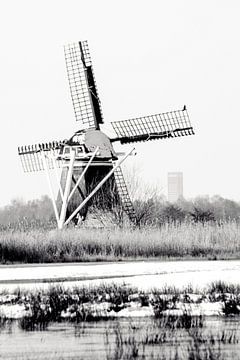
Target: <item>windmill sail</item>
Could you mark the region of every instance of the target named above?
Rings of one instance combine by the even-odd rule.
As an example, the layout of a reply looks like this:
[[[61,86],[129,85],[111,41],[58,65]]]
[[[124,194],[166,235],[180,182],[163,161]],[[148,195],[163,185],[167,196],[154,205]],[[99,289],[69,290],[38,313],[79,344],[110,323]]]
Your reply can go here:
[[[65,56],[68,78],[76,121],[80,121],[82,129],[94,128],[99,130],[99,124],[103,123],[101,106],[97,90],[87,41],[82,41],[82,42],[70,44],[64,47]]]
[[[160,114],[137,118],[121,121],[113,122],[111,123],[118,137],[111,140],[112,141],[119,141],[123,144],[128,143],[143,141],[181,136],[193,135],[194,133],[192,126],[190,122],[188,114],[185,105],[183,110],[179,110]]]
[[[136,220],[136,216],[132,202],[129,195],[128,191],[123,175],[121,168],[122,167],[119,167],[114,171],[114,175],[116,183],[119,196],[120,197],[123,208],[123,209],[127,214],[130,220],[134,222]]]
[[[59,168],[61,165],[61,160],[56,160],[58,153],[63,144],[64,143],[55,141],[54,142],[48,143],[31,145],[18,147],[18,154],[20,157],[21,162],[24,172],[34,172],[38,171],[45,170],[45,168],[42,157],[42,153],[48,156],[46,158],[48,168],[53,169],[56,163]]]

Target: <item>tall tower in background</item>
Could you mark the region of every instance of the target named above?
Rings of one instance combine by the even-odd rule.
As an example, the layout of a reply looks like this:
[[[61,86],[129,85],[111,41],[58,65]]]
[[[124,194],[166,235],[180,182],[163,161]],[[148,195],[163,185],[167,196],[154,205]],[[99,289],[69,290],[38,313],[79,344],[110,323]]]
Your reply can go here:
[[[183,173],[181,172],[169,172],[168,175],[168,201],[171,202],[176,202],[179,198],[183,197]]]

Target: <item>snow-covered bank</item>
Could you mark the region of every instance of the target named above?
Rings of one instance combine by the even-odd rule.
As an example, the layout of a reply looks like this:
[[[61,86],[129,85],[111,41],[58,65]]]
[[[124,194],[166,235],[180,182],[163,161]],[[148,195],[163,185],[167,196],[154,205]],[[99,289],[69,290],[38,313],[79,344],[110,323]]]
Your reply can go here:
[[[180,289],[189,285],[200,290],[206,287],[209,283],[219,281],[230,282],[236,284],[240,284],[240,260],[224,261],[141,261],[105,263],[84,263],[49,265],[28,265],[0,266],[0,291],[7,290],[10,292],[17,288],[31,290],[36,289],[45,289],[49,287],[49,283],[54,284],[59,283],[66,288],[71,288],[75,286],[90,285],[98,285],[104,282],[109,284],[113,282],[119,284],[125,283],[131,286],[135,286],[145,291],[149,291],[153,288],[160,288],[166,286],[174,286]]]
[[[111,287],[99,288],[79,289],[69,293],[60,288],[50,289],[48,293],[41,292],[30,293],[6,294],[0,295],[0,319],[10,319],[33,318],[35,322],[43,321],[52,319],[53,313],[55,317],[74,321],[114,318],[128,317],[140,317],[180,316],[186,314],[192,316],[222,316],[232,311],[233,315],[240,314],[240,294],[232,293],[211,293],[207,294],[185,293],[173,293],[166,294],[155,291],[150,293],[146,293],[141,291],[133,292],[137,289],[129,289],[125,286],[119,287],[114,283]]]

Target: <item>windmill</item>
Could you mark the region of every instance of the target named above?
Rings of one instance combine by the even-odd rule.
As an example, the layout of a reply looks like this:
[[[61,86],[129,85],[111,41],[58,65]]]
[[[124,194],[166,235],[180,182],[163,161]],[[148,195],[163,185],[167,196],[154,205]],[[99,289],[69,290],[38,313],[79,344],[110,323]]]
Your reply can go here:
[[[65,46],[64,49],[68,78],[75,117],[80,126],[70,139],[66,140],[18,147],[18,151],[24,172],[32,172],[44,170],[47,176],[50,188],[52,202],[58,226],[61,229],[71,221],[76,222],[80,219],[84,220],[90,205],[94,204],[101,208],[110,210],[117,204],[121,204],[131,221],[135,221],[135,213],[120,166],[127,157],[135,152],[134,147],[126,153],[116,153],[113,147],[113,143],[128,144],[145,141],[185,136],[194,134],[189,118],[186,106],[179,110],[121,121],[116,121],[111,123],[116,135],[112,139],[100,130],[103,123],[103,117],[87,41],[82,41]],[[57,200],[55,197],[54,188],[50,174],[54,173],[58,191]]]

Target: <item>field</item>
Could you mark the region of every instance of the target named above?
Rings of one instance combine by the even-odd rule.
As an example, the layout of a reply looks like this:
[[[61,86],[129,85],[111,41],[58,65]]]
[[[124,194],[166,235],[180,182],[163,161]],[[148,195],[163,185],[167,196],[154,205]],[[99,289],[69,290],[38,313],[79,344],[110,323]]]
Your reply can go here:
[[[123,228],[117,227],[109,229],[88,229],[70,228],[60,231],[56,230],[30,229],[32,228],[22,230],[16,229],[4,230],[0,232],[0,259],[1,263],[12,263],[17,262],[28,263],[61,262],[106,261],[140,259],[169,259],[173,258],[178,259],[195,259],[199,258],[204,259],[237,259],[240,255],[240,224],[234,222],[225,222],[220,225],[214,224],[194,224],[190,223],[174,224],[166,224],[158,228],[148,227],[143,229],[133,228]]]

